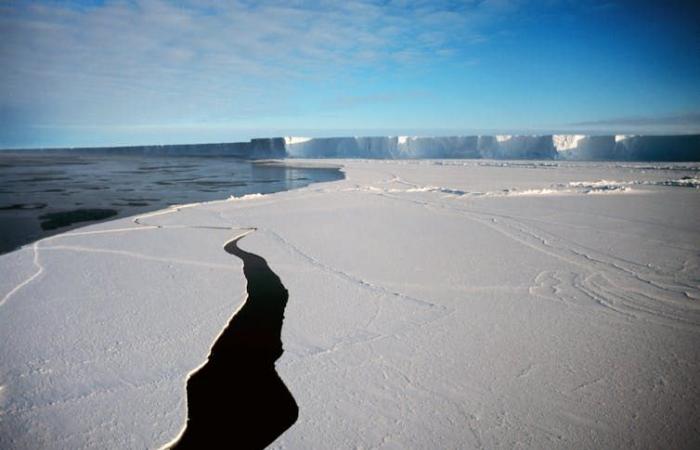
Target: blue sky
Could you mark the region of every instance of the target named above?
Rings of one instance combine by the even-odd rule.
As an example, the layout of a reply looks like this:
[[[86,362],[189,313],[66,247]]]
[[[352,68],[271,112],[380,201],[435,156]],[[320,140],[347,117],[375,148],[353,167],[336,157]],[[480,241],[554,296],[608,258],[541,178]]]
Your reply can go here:
[[[295,1],[59,1],[29,2],[0,0],[0,147],[74,146],[235,141],[269,135],[436,134],[567,132],[622,132],[655,133],[700,132],[700,1],[528,0],[414,1],[399,0]]]

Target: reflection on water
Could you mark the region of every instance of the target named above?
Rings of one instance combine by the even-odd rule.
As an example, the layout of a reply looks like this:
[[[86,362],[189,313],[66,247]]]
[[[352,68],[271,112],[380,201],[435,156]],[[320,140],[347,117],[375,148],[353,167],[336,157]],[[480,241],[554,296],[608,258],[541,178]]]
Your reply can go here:
[[[2,151],[0,155],[0,253],[4,253],[43,237],[107,218],[123,217],[163,208],[169,205],[212,200],[255,193],[271,193],[302,187],[314,182],[342,180],[343,174],[338,169],[290,167],[280,164],[262,163],[224,157],[175,157],[96,155],[23,151],[19,152]]]

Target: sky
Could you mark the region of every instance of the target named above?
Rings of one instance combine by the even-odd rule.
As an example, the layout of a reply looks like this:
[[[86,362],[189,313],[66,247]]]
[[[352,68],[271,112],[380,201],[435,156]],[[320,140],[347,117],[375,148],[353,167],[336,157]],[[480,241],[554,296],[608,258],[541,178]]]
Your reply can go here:
[[[425,135],[576,132],[599,133],[700,133],[700,1],[530,0],[352,0],[170,1],[156,0],[0,1],[0,148],[132,145],[238,141],[267,136]]]

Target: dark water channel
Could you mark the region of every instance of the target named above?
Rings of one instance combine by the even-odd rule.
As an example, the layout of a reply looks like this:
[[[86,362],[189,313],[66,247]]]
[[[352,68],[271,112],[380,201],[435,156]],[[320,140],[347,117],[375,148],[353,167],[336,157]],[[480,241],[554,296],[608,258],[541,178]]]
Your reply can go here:
[[[0,151],[0,253],[5,253],[45,237],[98,221],[124,217],[165,208],[170,205],[224,199],[229,197],[257,193],[265,194],[303,187],[315,182],[334,181],[344,177],[336,167],[304,167],[297,164],[245,160],[231,157],[161,156],[126,155],[116,153],[71,153],[67,151],[25,151]]]
[[[174,449],[205,448],[261,449],[269,445],[295,422],[298,416],[298,407],[293,397],[275,371],[275,362],[282,354],[281,330],[288,293],[278,276],[272,271],[262,257],[238,248],[239,237],[224,246],[227,252],[242,259],[244,264],[244,274],[247,280],[248,297],[243,307],[231,320],[223,333],[214,344],[208,362],[189,379],[187,387],[188,407],[188,423],[184,434]]]

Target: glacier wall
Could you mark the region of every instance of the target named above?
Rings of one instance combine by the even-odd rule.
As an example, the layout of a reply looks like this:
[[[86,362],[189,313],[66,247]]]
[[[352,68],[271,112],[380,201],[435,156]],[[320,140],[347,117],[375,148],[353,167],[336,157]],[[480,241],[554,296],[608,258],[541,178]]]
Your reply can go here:
[[[286,158],[285,138],[261,138],[246,142],[200,144],[155,145],[139,146],[107,147],[58,149],[40,149],[35,151],[55,152],[75,154],[81,154],[85,153],[98,154],[140,155],[155,156],[223,156],[253,159]]]
[[[538,159],[595,160],[645,161],[700,161],[700,135],[642,136],[609,135],[605,136],[588,135],[483,135],[478,136],[428,137],[389,136],[383,137],[353,137],[319,138],[286,137],[285,141],[286,155],[292,158],[371,158],[375,159],[434,158]]]
[[[60,149],[46,149],[37,151],[80,153],[168,156],[225,156],[249,159],[310,158],[433,159],[460,158],[517,159],[633,161],[700,161],[700,135],[677,135],[655,136],[554,134],[550,135],[485,135],[434,137],[390,136],[366,137],[337,137],[315,138],[306,137],[264,138],[243,142],[207,144],[161,145],[142,146]]]
[[[700,135],[637,136],[617,135],[615,136],[580,136],[575,145],[567,148],[558,148],[558,154],[561,159],[582,160],[656,161],[700,161]]]
[[[349,137],[327,138],[286,138],[286,148],[288,156],[294,158],[369,158],[386,159],[419,158],[552,158],[557,155],[550,136],[473,136],[427,137],[387,136],[389,137]]]

